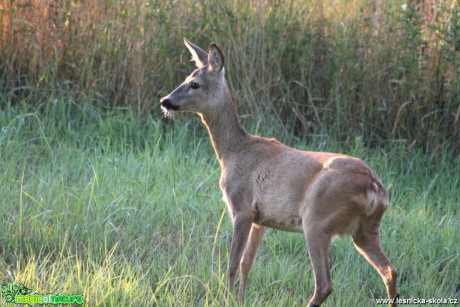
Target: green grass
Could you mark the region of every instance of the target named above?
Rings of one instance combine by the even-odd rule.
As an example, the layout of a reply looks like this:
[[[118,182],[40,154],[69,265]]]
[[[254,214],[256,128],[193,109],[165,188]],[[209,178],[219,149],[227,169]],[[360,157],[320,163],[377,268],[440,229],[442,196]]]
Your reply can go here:
[[[460,110],[459,53],[460,14],[457,1],[423,1],[415,5],[401,1],[287,1],[281,5],[272,1],[120,1],[33,1],[13,0],[0,4],[0,175],[0,282],[23,284],[39,293],[83,293],[87,306],[208,305],[236,304],[234,296],[226,294],[225,277],[231,228],[218,185],[220,170],[204,128],[194,116],[181,115],[171,120],[162,119],[156,100],[172,90],[192,69],[187,49],[181,44],[183,35],[203,47],[215,40],[225,53],[228,78],[249,132],[275,137],[296,148],[345,152],[364,159],[379,172],[391,195],[391,206],[382,222],[382,245],[400,273],[399,290],[403,298],[460,298],[459,227],[460,182],[459,135]],[[313,278],[303,236],[268,230],[250,278],[247,305],[305,305],[313,290]],[[378,274],[358,255],[347,237],[333,244],[330,252],[335,290],[325,306],[369,306],[386,294]]]
[[[62,96],[57,98],[38,111],[20,104],[15,106],[8,104],[0,110],[0,237],[0,283],[22,283],[37,293],[83,294],[87,306],[142,306],[153,305],[168,306],[236,304],[235,296],[226,294],[225,279],[231,227],[218,185],[220,171],[205,130],[197,118],[180,115],[171,120],[147,116],[138,120],[129,109],[116,109],[103,113],[87,105],[74,105]],[[438,157],[428,158],[416,150],[409,150],[395,143],[381,148],[369,149],[358,139],[344,144],[319,138],[307,143],[290,139],[283,140],[298,148],[343,151],[365,159],[381,176],[391,195],[391,205],[383,221],[381,232],[384,249],[400,273],[399,291],[402,297],[439,298],[444,297],[459,298],[460,256],[459,244],[460,160],[438,151]],[[247,295],[247,305],[296,306],[305,305],[313,290],[313,277],[302,235],[268,230],[251,273]],[[332,244],[330,254],[335,289],[325,306],[373,306],[376,298],[385,297],[384,286],[377,274],[354,249],[349,238],[344,238]],[[249,129],[270,136],[262,121],[259,127]]]

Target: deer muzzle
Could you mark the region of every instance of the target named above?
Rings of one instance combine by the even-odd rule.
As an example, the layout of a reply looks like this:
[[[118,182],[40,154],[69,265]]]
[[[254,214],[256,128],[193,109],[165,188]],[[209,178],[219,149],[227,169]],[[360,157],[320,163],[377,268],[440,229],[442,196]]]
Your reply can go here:
[[[160,105],[161,103],[162,108],[164,108],[169,111],[172,110],[172,111],[176,111],[180,108],[178,106],[174,105],[168,97],[165,97],[160,100]]]

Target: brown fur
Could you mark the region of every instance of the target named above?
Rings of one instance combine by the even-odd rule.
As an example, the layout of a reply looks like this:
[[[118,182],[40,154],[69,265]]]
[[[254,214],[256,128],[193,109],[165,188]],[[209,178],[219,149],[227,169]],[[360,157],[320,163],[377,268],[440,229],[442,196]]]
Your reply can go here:
[[[233,100],[224,77],[223,56],[216,44],[211,44],[209,54],[184,39],[185,43],[198,67],[177,89],[160,101],[166,113],[172,110],[194,112],[200,115],[210,134],[213,146],[222,169],[220,184],[233,224],[233,232],[228,273],[230,290],[234,286],[238,265],[241,269],[239,299],[243,302],[247,278],[263,235],[264,227],[270,227],[286,231],[304,233],[315,277],[315,290],[308,306],[319,306],[332,291],[332,282],[329,269],[328,248],[332,237],[350,234],[358,251],[374,266],[383,279],[390,299],[397,296],[396,283],[397,273],[381,249],[379,238],[379,225],[388,203],[387,192],[375,172],[361,160],[342,154],[302,151],[287,147],[275,140],[251,135],[245,132],[239,124]],[[200,88],[193,88],[192,83],[196,83]]]

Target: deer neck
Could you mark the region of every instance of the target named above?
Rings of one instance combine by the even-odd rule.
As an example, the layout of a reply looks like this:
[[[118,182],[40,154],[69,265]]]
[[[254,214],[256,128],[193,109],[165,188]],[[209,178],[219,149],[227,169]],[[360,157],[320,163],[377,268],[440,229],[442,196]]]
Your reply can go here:
[[[247,132],[243,129],[239,123],[234,103],[232,98],[230,94],[226,95],[224,103],[211,110],[200,114],[202,121],[206,126],[210,135],[211,141],[217,157],[222,167],[224,166],[226,160],[230,158],[234,154],[238,152],[244,139],[248,136]]]

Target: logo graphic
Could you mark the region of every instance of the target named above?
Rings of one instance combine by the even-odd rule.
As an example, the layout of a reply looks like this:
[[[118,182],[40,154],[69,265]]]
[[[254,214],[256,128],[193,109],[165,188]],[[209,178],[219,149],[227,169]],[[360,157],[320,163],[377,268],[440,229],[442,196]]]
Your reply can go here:
[[[10,283],[7,285],[3,285],[1,288],[2,295],[8,303],[19,304],[27,304],[31,305],[38,304],[83,304],[83,295],[69,295],[63,294],[59,295],[49,294],[45,295],[34,293],[36,294],[29,294],[33,291],[22,284],[22,283],[18,286]]]

